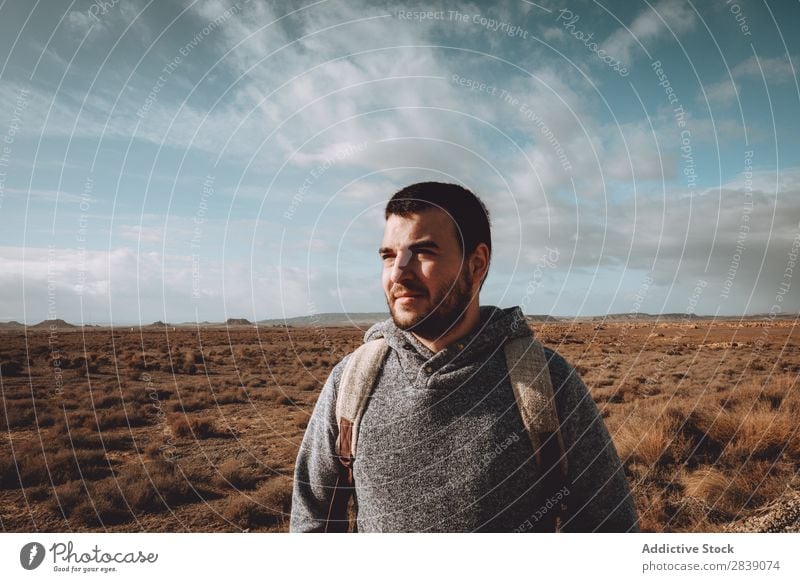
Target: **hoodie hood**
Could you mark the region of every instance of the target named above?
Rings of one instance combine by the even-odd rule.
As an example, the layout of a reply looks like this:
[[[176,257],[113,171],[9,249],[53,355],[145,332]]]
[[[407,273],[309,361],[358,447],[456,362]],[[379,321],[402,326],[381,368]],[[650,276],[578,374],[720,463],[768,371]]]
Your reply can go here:
[[[494,306],[480,306],[480,322],[471,333],[437,353],[433,352],[423,344],[409,331],[400,330],[391,318],[375,324],[368,329],[364,337],[365,342],[376,339],[383,338],[396,353],[405,372],[412,377],[418,376],[421,368],[428,368],[439,372],[439,379],[444,380],[451,372],[475,365],[481,365],[509,339],[516,337],[533,335],[519,306],[500,309]]]

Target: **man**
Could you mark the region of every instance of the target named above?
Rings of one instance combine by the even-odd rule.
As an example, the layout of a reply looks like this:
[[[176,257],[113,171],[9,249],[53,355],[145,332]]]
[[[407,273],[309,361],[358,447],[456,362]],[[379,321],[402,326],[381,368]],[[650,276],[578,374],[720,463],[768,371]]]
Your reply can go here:
[[[364,342],[383,337],[389,348],[359,424],[357,452],[352,466],[358,531],[470,532],[475,531],[532,531],[537,521],[563,499],[567,502],[560,531],[638,531],[636,514],[620,461],[596,407],[574,368],[554,351],[544,348],[569,469],[556,499],[546,496],[543,476],[512,391],[503,350],[506,341],[532,334],[519,307],[504,309],[479,305],[479,293],[488,271],[491,254],[490,224],[485,205],[471,192],[457,185],[429,182],[404,187],[387,203],[385,231],[379,253],[383,264],[382,285],[392,318],[370,327]],[[343,474],[337,451],[337,396],[350,353],[335,367],[322,390],[301,445],[296,464],[290,528],[294,531],[329,531],[333,495]]]

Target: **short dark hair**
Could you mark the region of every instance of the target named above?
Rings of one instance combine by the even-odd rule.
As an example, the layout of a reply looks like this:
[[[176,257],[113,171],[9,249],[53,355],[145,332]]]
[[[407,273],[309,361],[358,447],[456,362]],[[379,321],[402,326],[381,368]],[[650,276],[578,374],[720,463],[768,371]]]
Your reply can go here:
[[[385,218],[394,215],[404,216],[435,208],[443,209],[454,220],[456,230],[455,234],[465,258],[471,254],[480,243],[486,243],[490,258],[492,249],[489,214],[485,205],[472,191],[457,184],[437,182],[419,182],[406,187],[394,194],[387,204],[385,211]]]

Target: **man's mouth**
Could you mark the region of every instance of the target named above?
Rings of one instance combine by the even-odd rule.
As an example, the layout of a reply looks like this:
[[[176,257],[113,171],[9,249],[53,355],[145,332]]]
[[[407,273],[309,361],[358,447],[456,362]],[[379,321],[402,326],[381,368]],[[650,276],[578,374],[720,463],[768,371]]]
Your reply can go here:
[[[411,303],[414,301],[423,297],[423,293],[405,292],[394,294],[394,298],[396,302],[400,302],[402,304]]]

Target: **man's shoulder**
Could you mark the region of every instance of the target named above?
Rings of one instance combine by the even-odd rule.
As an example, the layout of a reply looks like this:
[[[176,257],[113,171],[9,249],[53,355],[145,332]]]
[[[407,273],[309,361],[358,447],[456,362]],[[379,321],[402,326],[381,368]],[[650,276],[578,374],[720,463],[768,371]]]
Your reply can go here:
[[[572,367],[570,363],[559,353],[555,349],[542,345],[543,350],[549,366],[552,369],[560,370]]]
[[[331,371],[332,376],[337,384],[348,362],[352,356],[355,350],[354,350],[349,353],[345,354],[334,366]]]
[[[356,352],[368,342],[365,342],[359,345],[341,358],[334,366],[331,371],[331,375],[333,378],[335,384],[337,385],[348,363]],[[386,341],[382,338],[375,338],[366,341],[373,341],[379,340]]]
[[[357,351],[364,348],[366,344],[371,343],[377,341],[381,341],[386,342],[385,338],[381,336],[377,336],[366,339],[360,344],[347,353],[344,354],[338,362],[334,365],[334,370],[339,369],[343,370],[347,363],[353,356]]]
[[[543,350],[547,361],[550,374],[554,384],[558,382],[559,384],[569,380],[579,380],[580,376],[575,367],[564,357],[554,349],[543,346]]]

